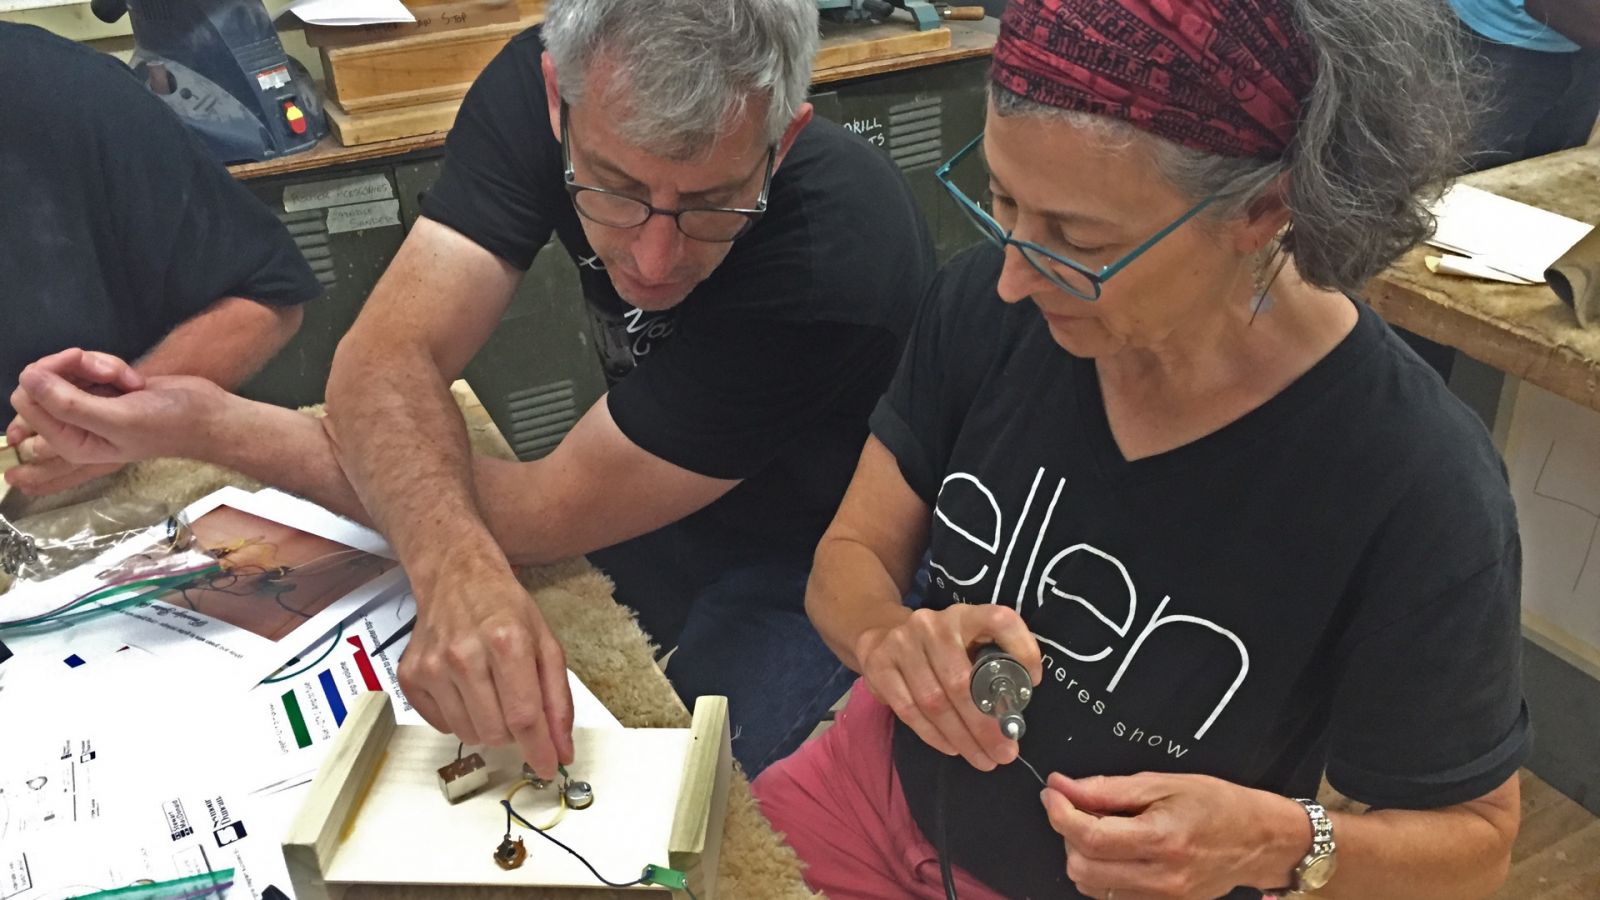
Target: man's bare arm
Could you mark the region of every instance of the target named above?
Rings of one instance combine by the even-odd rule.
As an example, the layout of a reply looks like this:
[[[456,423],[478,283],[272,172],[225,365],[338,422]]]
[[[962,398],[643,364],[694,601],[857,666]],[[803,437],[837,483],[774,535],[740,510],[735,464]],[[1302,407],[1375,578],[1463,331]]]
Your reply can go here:
[[[142,376],[190,374],[206,378],[228,389],[236,388],[269,361],[297,331],[304,315],[301,306],[276,307],[237,297],[229,297],[219,300],[179,325],[135,364],[135,370]],[[19,416],[7,425],[6,438],[13,447],[28,441],[29,455],[27,464],[15,468],[11,482],[29,494],[42,495],[57,493],[119,470],[118,464],[77,465],[61,458],[48,441],[33,438],[35,431]]]
[[[239,297],[229,297],[220,300],[178,326],[133,365],[145,376],[187,374],[205,378],[232,391],[261,369],[296,333],[303,319],[303,308],[299,306],[272,306]]]
[[[466,434],[448,387],[493,330],[521,278],[517,269],[453,230],[424,218],[419,219],[336,352],[327,389],[328,413],[338,438],[334,448],[340,465],[371,516],[394,545],[414,580],[424,591],[449,568],[485,567],[501,570],[506,564],[485,527],[476,500]]]

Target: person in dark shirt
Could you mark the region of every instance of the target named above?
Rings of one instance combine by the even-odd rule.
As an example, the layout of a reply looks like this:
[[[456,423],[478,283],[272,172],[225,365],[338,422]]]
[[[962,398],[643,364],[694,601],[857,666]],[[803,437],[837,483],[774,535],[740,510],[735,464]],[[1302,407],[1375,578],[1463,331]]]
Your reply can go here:
[[[955,259],[936,280],[839,514],[818,549],[806,604],[821,634],[861,678],[833,728],[754,782],[764,812],[802,857],[810,886],[831,896],[942,898],[1236,898],[1327,889],[1327,896],[1453,900],[1491,895],[1506,874],[1519,817],[1517,772],[1531,737],[1519,681],[1520,543],[1505,471],[1481,423],[1354,293],[1431,228],[1425,202],[1436,196],[1469,132],[1458,34],[1442,1],[1411,0],[1014,0],[1001,24],[985,133],[948,166],[987,166],[992,204],[953,193],[990,243]],[[1021,741],[1007,739],[968,693],[973,650],[991,641],[1018,658],[1032,680]],[[1372,811],[1330,814],[1314,802],[1322,778]],[[920,609],[901,603],[926,557]]]
[[[283,225],[216,162],[168,109],[116,59],[30,26],[0,23],[0,136],[0,316],[0,422],[11,421],[6,436],[27,463],[7,472],[7,481],[30,494],[52,494],[114,469],[115,465],[74,466],[14,417],[9,398],[25,365],[69,347],[87,347],[136,360],[139,375],[189,373],[235,388],[271,358],[298,329],[302,304],[320,296],[320,286]]]
[[[407,695],[430,722],[474,744],[516,740],[541,773],[570,758],[570,706],[561,651],[509,567],[589,553],[662,649],[676,647],[666,671],[686,703],[705,693],[729,696],[735,755],[751,775],[800,744],[851,678],[806,620],[802,602],[813,549],[836,510],[935,265],[931,240],[904,177],[884,154],[832,123],[814,119],[805,98],[817,37],[817,7],[809,0],[718,0],[702,4],[566,0],[549,4],[545,24],[513,39],[472,86],[448,140],[444,172],[422,202],[422,216],[338,352],[328,390],[334,444],[305,422],[261,406],[222,429],[187,404],[204,386],[164,383],[170,403],[121,420],[168,446],[159,450],[94,419],[94,428],[122,443],[105,454],[171,452],[223,462],[353,515],[371,516],[395,545],[415,585],[421,614],[399,674]],[[462,424],[445,388],[492,330],[524,271],[553,232],[578,266],[612,388],[547,458],[521,465],[468,460]],[[179,443],[158,422],[184,422]],[[204,434],[229,435],[210,449]]]

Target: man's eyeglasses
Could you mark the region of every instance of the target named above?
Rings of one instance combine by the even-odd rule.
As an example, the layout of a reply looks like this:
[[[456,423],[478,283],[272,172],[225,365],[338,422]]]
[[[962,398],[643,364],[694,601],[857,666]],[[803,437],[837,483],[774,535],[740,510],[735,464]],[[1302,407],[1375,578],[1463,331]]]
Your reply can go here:
[[[1009,245],[1017,247],[1024,259],[1053,285],[1068,293],[1088,301],[1099,300],[1104,282],[1213,202],[1215,196],[1209,196],[1111,265],[1095,268],[1070,259],[1036,243],[1016,239],[975,201],[965,195],[950,179],[950,172],[966,157],[979,147],[984,137],[981,133],[935,171],[935,176],[956,201],[975,227],[994,244],[1002,249]]]
[[[761,191],[753,208],[717,207],[697,207],[678,209],[662,209],[630,196],[608,189],[577,183],[571,158],[567,104],[563,101],[560,110],[561,139],[565,185],[577,212],[590,220],[609,227],[630,228],[641,226],[655,214],[673,218],[679,231],[689,238],[705,242],[732,242],[747,233],[765,213],[775,164],[775,147],[769,147]]]

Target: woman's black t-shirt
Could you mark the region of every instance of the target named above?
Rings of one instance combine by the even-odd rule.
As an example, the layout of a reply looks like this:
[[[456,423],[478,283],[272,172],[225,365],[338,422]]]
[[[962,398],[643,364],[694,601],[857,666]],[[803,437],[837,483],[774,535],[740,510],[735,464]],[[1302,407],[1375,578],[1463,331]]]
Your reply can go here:
[[[873,415],[872,432],[893,452],[909,485],[933,508],[928,606],[999,602],[1019,610],[1041,643],[1045,678],[1029,705],[1021,753],[1035,768],[1068,774],[1199,773],[1297,797],[1314,796],[1322,773],[1345,795],[1384,808],[1433,808],[1481,797],[1512,775],[1527,754],[1530,733],[1519,681],[1519,540],[1504,469],[1481,423],[1365,304],[1353,330],[1333,351],[1275,398],[1217,432],[1169,452],[1129,463],[1109,430],[1094,363],[1061,350],[1032,303],[1003,304],[994,293],[1002,255],[985,246],[958,257],[939,275],[891,388]],[[1034,777],[1017,764],[986,774],[943,757],[899,724],[893,750],[910,808],[927,836],[935,833],[937,769],[947,767],[946,831],[953,860],[1009,897],[1079,897],[1065,876],[1064,843],[1048,824]]]

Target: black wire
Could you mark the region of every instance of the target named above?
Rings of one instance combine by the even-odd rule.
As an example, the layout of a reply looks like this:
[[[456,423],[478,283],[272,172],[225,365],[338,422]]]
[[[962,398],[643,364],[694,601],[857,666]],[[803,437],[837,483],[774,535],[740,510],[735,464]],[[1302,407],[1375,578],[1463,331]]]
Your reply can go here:
[[[508,818],[513,818],[527,828],[537,833],[578,859],[599,881],[608,886],[619,888],[624,888],[644,884],[647,880],[642,876],[632,881],[620,883],[609,880],[603,876],[579,853],[538,827],[534,826],[514,811],[509,800],[502,800],[501,804],[507,809]]]
[[[951,761],[951,757],[941,757],[936,774],[936,849],[946,900],[958,900],[954,880],[951,863],[947,851],[945,815],[947,788],[947,773]]]

